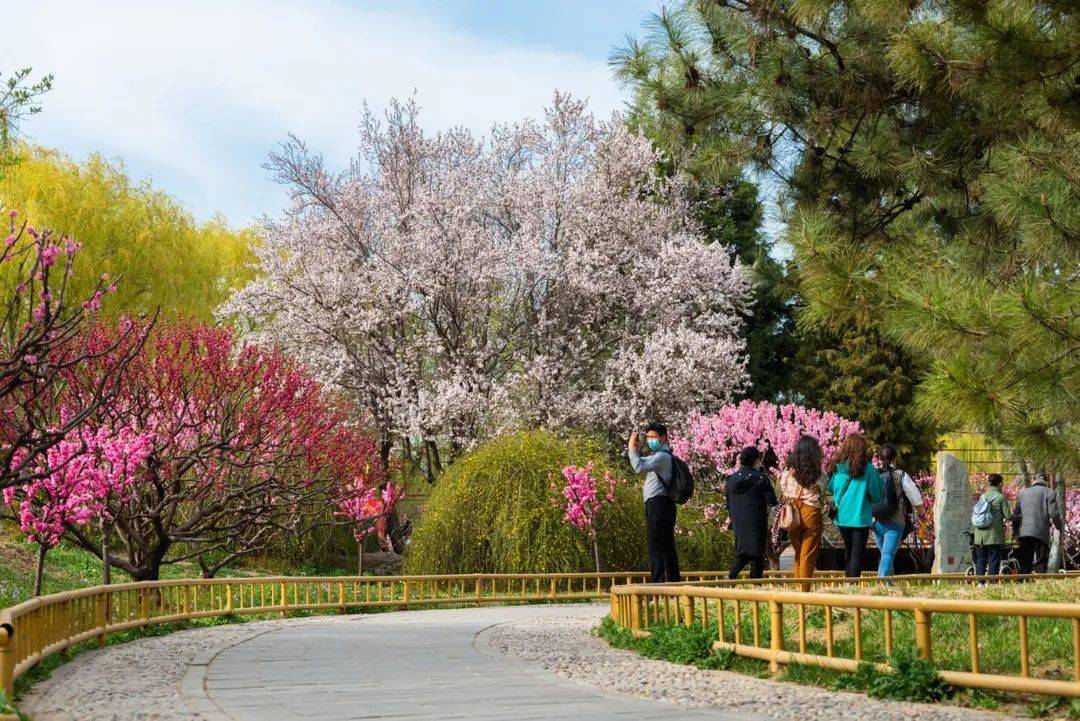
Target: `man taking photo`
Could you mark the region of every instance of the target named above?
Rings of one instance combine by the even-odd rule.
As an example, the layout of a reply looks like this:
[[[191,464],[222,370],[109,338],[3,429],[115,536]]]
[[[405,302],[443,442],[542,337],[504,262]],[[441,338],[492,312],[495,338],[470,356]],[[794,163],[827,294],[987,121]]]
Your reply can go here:
[[[640,437],[638,432],[631,432],[628,444],[628,456],[634,472],[639,475],[645,474],[643,493],[647,531],[647,541],[652,582],[656,583],[681,581],[675,542],[676,504],[669,491],[668,484],[672,479],[673,463],[671,450],[668,444],[668,431],[664,424],[654,422],[647,427],[645,441],[649,454],[643,457],[640,453]]]

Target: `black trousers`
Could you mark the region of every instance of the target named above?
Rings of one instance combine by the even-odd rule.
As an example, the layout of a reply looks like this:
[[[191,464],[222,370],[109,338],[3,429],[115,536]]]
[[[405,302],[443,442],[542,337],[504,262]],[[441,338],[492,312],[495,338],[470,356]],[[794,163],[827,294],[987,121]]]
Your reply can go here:
[[[732,566],[728,576],[729,579],[737,578],[746,566],[750,566],[749,578],[764,578],[764,573],[765,559],[763,555],[757,555],[737,553],[734,558]]]
[[[980,576],[986,575],[995,576],[1000,575],[1000,567],[1004,546],[1000,544],[974,545],[974,555],[975,575]]]
[[[1034,537],[1020,537],[1017,552],[1017,557],[1020,573],[1024,574],[1037,573],[1046,573],[1048,568],[1049,554],[1050,549],[1049,545]]]
[[[845,577],[857,577],[861,575],[866,547],[870,531],[869,527],[852,527],[838,526],[839,530],[843,538],[847,560],[845,570]]]
[[[681,580],[675,542],[676,504],[672,499],[666,496],[659,496],[648,499],[645,503],[647,541],[652,582],[657,583]]]

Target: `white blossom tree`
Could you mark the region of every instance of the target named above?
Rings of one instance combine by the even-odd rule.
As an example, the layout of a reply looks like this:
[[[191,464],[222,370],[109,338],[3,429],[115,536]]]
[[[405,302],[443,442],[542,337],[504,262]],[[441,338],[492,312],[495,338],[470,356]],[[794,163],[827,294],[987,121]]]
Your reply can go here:
[[[657,171],[659,157],[647,140],[618,121],[597,122],[581,102],[557,94],[543,121],[495,127],[486,142],[459,128],[429,137],[420,130],[416,103],[392,103],[381,121],[368,110],[361,128],[361,154],[344,173],[334,173],[294,137],[268,165],[291,190],[291,209],[270,227],[258,253],[259,278],[234,294],[220,312],[239,321],[252,336],[286,348],[364,407],[383,435],[384,456],[398,442],[438,467],[438,448],[456,450],[505,427],[583,425],[614,429],[652,417],[685,418],[691,409],[706,412],[726,403],[746,382],[741,327],[749,299],[749,280],[721,247],[707,245],[690,218],[684,177],[665,177]]]

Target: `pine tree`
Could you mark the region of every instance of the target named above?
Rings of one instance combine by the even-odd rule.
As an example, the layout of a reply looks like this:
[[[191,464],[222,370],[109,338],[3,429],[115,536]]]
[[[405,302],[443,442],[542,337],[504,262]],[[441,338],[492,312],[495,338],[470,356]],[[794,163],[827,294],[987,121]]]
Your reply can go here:
[[[795,384],[806,404],[830,410],[848,418],[858,419],[867,436],[876,443],[893,442],[903,455],[903,467],[913,472],[932,468],[932,455],[939,448],[937,427],[924,421],[911,411],[919,366],[901,349],[890,343],[873,331],[847,333],[841,337],[828,334],[804,333],[798,352]]]
[[[841,335],[874,331],[928,365],[915,395],[918,409],[951,428],[979,429],[1027,457],[1060,470],[1080,468],[1080,82],[1080,4],[1050,0],[909,0],[697,0],[654,19],[645,42],[632,41],[613,58],[618,73],[638,90],[638,110],[651,105],[668,135],[699,139],[703,161],[714,167],[751,167],[782,190],[787,239],[794,251],[805,309],[800,321]]]

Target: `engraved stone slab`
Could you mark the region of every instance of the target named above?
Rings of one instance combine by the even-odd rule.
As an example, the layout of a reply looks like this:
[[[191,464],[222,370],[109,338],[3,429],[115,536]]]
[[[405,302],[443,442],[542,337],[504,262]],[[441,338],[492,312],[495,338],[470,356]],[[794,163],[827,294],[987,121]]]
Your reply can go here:
[[[972,493],[965,465],[961,460],[951,454],[942,452],[937,454],[937,467],[935,485],[934,514],[935,536],[935,553],[932,571],[938,573],[963,572],[971,561],[969,540],[966,533],[970,528],[972,504]]]

